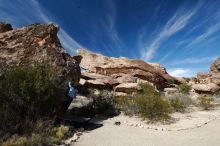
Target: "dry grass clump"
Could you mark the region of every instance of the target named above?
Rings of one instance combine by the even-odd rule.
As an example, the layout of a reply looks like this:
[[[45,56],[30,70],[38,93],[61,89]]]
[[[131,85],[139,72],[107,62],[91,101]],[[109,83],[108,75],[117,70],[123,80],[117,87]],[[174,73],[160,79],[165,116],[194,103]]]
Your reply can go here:
[[[58,145],[61,144],[62,140],[68,137],[72,134],[73,136],[73,131],[67,126],[62,125],[58,127],[53,127],[49,125],[48,126],[48,127],[40,127],[36,125],[36,129],[31,135],[27,134],[21,135],[15,134],[8,138],[4,140],[3,141],[2,139],[0,144],[3,146],[42,146]]]

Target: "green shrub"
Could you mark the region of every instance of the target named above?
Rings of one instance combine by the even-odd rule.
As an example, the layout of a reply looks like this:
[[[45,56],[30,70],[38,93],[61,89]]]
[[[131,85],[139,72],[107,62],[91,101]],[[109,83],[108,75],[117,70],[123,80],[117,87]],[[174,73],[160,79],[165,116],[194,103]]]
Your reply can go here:
[[[169,84],[174,84],[175,82],[175,80],[169,78],[165,80],[167,81],[166,82]]]
[[[169,103],[165,98],[161,97],[160,93],[156,91],[155,90],[153,86],[146,84],[141,84],[142,91],[137,94],[136,96],[135,103],[138,109],[138,111],[141,117],[150,119],[151,120],[161,120],[168,119],[169,117],[169,113],[171,112]]]
[[[51,135],[52,143],[59,144],[62,139],[64,139],[64,137],[68,135],[69,131],[69,127],[61,125],[60,127],[56,127],[51,130]]]
[[[6,132],[13,133],[24,133],[30,131],[33,126],[33,124],[37,119],[46,117],[51,115],[54,109],[58,99],[56,92],[55,82],[53,77],[49,69],[45,66],[35,65],[35,67],[28,66],[26,67],[17,67],[7,70],[0,78],[0,118],[1,120],[0,125],[0,129]]]
[[[19,137],[18,135],[15,135],[13,136],[1,145],[4,146],[28,146],[29,144],[27,137],[22,137],[24,136]]]
[[[100,93],[100,95],[91,95],[94,101],[93,110],[94,108],[94,113],[99,114],[103,114],[103,113],[111,115],[115,115],[116,114],[115,107],[115,102],[114,97],[112,92],[108,90],[101,90]]]
[[[42,120],[38,121],[34,124],[33,125],[34,128],[32,132],[34,133],[30,134],[26,134],[20,135],[16,134],[11,136],[4,140],[1,140],[1,137],[0,140],[0,145],[5,146],[49,146],[61,144],[61,141],[73,135],[74,131],[75,130],[71,130],[71,127],[61,125],[58,127],[52,127],[52,125],[44,124],[48,122],[44,121],[40,121]]]
[[[213,95],[215,96],[213,97],[220,98],[220,91],[219,91]]]
[[[136,108],[134,97],[120,96],[121,97],[116,97],[115,99],[116,103],[116,107],[121,111],[122,111],[127,115],[131,116],[135,114],[136,112],[137,114],[137,106]]]
[[[201,95],[203,96],[198,97],[198,102],[199,106],[200,106],[205,110],[209,110],[209,109],[214,107],[213,100],[214,102],[214,98],[212,97],[210,97],[206,95]]]
[[[191,86],[186,83],[182,83],[184,84],[181,84],[178,86],[180,93],[186,94],[190,94],[189,93],[191,89]]]
[[[183,101],[176,97],[177,98],[171,98],[170,100],[170,104],[174,111],[177,112],[184,112],[186,107],[186,106]]]
[[[125,113],[132,114],[136,114],[145,119],[146,118],[152,121],[163,120],[169,119],[169,114],[171,111],[171,109],[169,103],[166,99],[161,96],[159,92],[155,91],[155,89],[153,86],[146,84],[141,84],[141,86],[142,90],[135,95],[135,97],[119,97],[116,101],[117,104],[120,109],[124,110]]]

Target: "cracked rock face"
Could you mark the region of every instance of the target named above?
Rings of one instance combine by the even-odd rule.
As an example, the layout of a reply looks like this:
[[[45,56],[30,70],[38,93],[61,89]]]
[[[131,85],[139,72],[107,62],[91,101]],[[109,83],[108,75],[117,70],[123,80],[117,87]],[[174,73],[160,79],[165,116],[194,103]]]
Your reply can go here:
[[[198,73],[197,76],[197,82],[196,84],[192,86],[195,91],[203,93],[214,93],[219,91],[220,89],[220,57],[211,65],[209,73]]]
[[[104,86],[108,86],[107,81],[114,90],[116,86],[121,87],[117,85],[123,84],[123,88],[127,88],[124,83],[127,83],[128,87],[131,84],[139,83],[139,81],[147,82],[152,83],[155,87],[156,85],[157,89],[163,90],[167,85],[166,81],[169,80],[173,80],[174,82],[178,82],[176,78],[171,77],[166,71],[165,68],[161,67],[159,64],[153,63],[147,63],[143,61],[139,60],[132,60],[125,58],[121,58],[107,57],[100,54],[95,53],[88,51],[84,49],[77,50],[77,54],[83,56],[82,63],[81,61],[81,66],[86,69],[86,72],[82,74],[82,78],[86,80],[85,83],[86,86],[86,82],[90,87],[99,85],[103,87]]]
[[[0,75],[9,67],[24,65],[29,65],[35,62],[42,63],[47,63],[55,76],[58,80],[61,88],[65,88],[67,80],[72,80],[74,83],[78,83],[80,78],[80,68],[75,66],[76,67],[69,67],[68,64],[70,60],[78,63],[81,61],[80,56],[76,56],[72,58],[69,54],[66,53],[61,45],[59,40],[57,36],[57,33],[59,29],[58,27],[52,24],[47,25],[45,24],[34,24],[20,28],[11,30],[10,27],[3,26],[0,23]],[[3,28],[5,28],[3,32]]]

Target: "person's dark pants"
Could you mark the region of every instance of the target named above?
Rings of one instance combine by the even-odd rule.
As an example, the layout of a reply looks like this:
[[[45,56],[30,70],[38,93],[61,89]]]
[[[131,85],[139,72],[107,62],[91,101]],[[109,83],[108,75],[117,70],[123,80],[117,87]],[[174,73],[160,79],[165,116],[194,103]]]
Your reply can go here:
[[[73,99],[74,98],[68,97],[67,98],[67,99],[61,103],[61,104],[57,110],[56,113],[55,123],[57,124],[61,124],[60,123],[62,119],[61,117],[64,115],[65,115],[66,111],[67,113],[68,108],[71,103]]]

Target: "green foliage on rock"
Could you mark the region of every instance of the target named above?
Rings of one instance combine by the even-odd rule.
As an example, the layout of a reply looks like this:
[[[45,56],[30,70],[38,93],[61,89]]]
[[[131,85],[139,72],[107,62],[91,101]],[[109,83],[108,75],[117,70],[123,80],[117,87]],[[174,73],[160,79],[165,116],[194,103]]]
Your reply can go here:
[[[32,123],[36,121],[37,119],[47,117],[51,115],[54,109],[58,99],[56,91],[55,81],[49,69],[45,66],[35,65],[35,67],[31,66],[18,67],[12,68],[6,71],[0,78],[0,118],[1,120],[0,125],[0,129],[7,132],[14,133],[25,133],[31,131]]]
[[[186,83],[183,83],[179,85],[178,88],[180,92],[181,93],[185,94],[189,94],[189,93],[192,88],[191,86]]]

